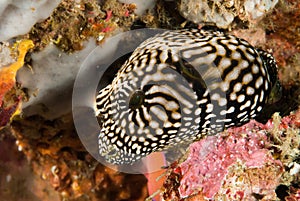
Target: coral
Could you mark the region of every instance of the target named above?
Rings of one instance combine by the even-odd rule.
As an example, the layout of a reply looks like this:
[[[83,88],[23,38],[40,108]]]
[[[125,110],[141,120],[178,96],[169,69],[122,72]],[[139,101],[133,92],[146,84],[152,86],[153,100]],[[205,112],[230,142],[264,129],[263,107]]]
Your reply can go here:
[[[237,163],[228,168],[228,173],[224,179],[224,183],[218,192],[214,197],[215,200],[220,200],[225,197],[229,200],[240,200],[255,201],[258,199],[262,201],[274,200],[278,199],[275,190],[279,183],[281,175],[283,171],[281,166],[277,164],[272,164],[267,163],[260,167],[246,167],[239,163]],[[257,157],[256,160],[260,160]]]
[[[54,201],[59,200],[59,197],[55,190],[45,182],[37,175],[33,173],[23,153],[19,151],[16,145],[15,140],[9,131],[9,129],[5,129],[0,131],[0,193],[1,200],[14,201]]]
[[[300,2],[296,1],[280,1],[279,4],[278,9],[274,10],[273,14],[267,18],[263,20],[264,25],[269,33],[267,36],[267,42],[266,47],[273,50],[273,54],[277,60],[278,65],[280,66],[280,70],[279,74],[280,78],[284,85],[290,86],[292,85],[296,85],[295,88],[299,89],[300,71],[300,39],[300,34],[297,30],[300,25],[299,19],[300,15]]]
[[[174,10],[177,10],[177,4],[172,1],[157,0],[155,7],[147,12],[142,16],[141,15],[140,19],[142,22],[141,26],[160,28],[171,29],[183,28],[185,25],[185,19],[180,16],[177,12],[174,12]]]
[[[223,4],[219,3],[218,4],[214,1],[198,0],[182,0],[180,3],[179,10],[183,17],[195,23],[199,23],[203,22],[214,23],[219,27],[225,28],[229,26],[233,21],[235,16],[234,9],[234,5],[233,5],[229,2],[223,2]]]
[[[154,7],[155,3],[155,1],[153,0],[146,0],[148,1],[140,0],[119,0],[119,2],[127,4],[135,4],[136,6],[136,10],[134,11],[137,15],[141,15],[145,13],[146,10],[151,9]]]
[[[10,93],[13,89],[14,86],[16,82],[16,74],[19,69],[24,66],[24,60],[25,56],[29,49],[33,48],[34,46],[33,42],[30,40],[22,40],[17,43],[18,49],[18,54],[17,61],[8,66],[1,67],[0,70],[0,124],[0,128],[4,126],[8,123],[10,119],[16,111],[18,107],[20,99],[20,97],[18,97],[16,92]]]
[[[35,24],[29,33],[29,37],[35,42],[36,46],[35,50],[40,50],[42,49],[51,42],[55,43],[60,49],[66,52],[72,52],[81,50],[84,47],[83,42],[92,37],[96,39],[99,43],[104,41],[102,40],[121,28],[131,27],[133,19],[132,14],[136,6],[126,5],[116,2],[116,0],[112,1],[106,1],[100,7],[98,1],[82,0],[78,1],[68,0],[63,0],[53,12],[53,14],[47,19],[39,23]]]
[[[276,190],[277,186],[283,184],[288,186],[299,182],[298,174],[299,170],[297,160],[299,158],[300,132],[298,121],[300,116],[300,109],[295,114],[282,118],[276,113],[272,119],[264,125],[255,121],[251,121],[247,124],[243,126],[235,128],[231,128],[217,136],[210,136],[192,144],[189,149],[189,153],[187,159],[183,162],[171,168],[171,171],[164,185],[163,194],[164,200],[179,200],[184,198],[195,199],[196,196],[199,199],[214,199],[218,200],[222,199],[233,200],[274,200],[279,199]],[[290,164],[294,164],[292,168]],[[292,191],[297,193],[297,190]]]
[[[88,38],[91,34],[90,31],[92,23],[97,19],[101,20],[101,19],[105,17],[105,13],[101,11],[98,5],[93,1],[75,1],[63,0],[55,9],[52,15],[47,19],[34,25],[29,33],[29,37],[35,42],[36,46],[35,50],[40,50],[42,49],[51,42],[55,43],[58,47],[64,51],[71,52],[75,50],[82,50],[82,42]]]
[[[244,2],[242,1],[245,11],[245,18],[249,20],[250,21],[252,21],[262,17],[263,16],[268,12],[273,9],[278,2],[278,0],[245,0]]]
[[[179,190],[181,197],[186,197],[193,194],[197,189],[201,189],[205,197],[209,198],[213,198],[220,189],[226,175],[230,174],[232,166],[240,161],[241,165],[233,168],[236,173],[239,166],[241,171],[256,168],[262,168],[269,163],[280,167],[279,161],[275,161],[267,149],[264,149],[264,144],[266,140],[265,132],[253,132],[254,128],[260,126],[252,122],[241,128],[239,131],[228,129],[228,137],[216,136],[207,137],[205,140],[192,144],[190,147],[190,154],[186,161],[181,164],[180,166],[183,176]],[[274,181],[276,186],[276,180],[265,181],[268,182]],[[260,186],[261,190],[265,186]],[[255,192],[249,192],[250,195]],[[237,174],[232,176],[237,177]],[[276,174],[279,175],[280,171]],[[242,192],[245,194],[248,192]]]
[[[237,1],[231,0],[218,1],[206,0],[180,0],[179,10],[182,16],[191,21],[198,24],[201,23],[211,23],[215,24],[218,28],[227,28],[231,26],[233,22],[235,17],[238,17],[239,19],[253,23],[257,22],[261,17],[274,8],[278,1],[276,0],[258,0],[254,1],[250,0],[241,0]]]
[[[11,125],[13,133],[17,140],[18,149],[23,151],[35,173],[39,176],[58,192],[61,198],[67,200],[98,200],[107,201],[114,200],[118,201],[144,200],[146,196],[146,178],[142,175],[132,175],[121,173],[104,166],[91,157],[81,143],[75,131],[71,115],[67,115],[51,121],[38,116],[32,116],[20,121],[13,121]]]
[[[1,83],[0,92],[0,99],[2,102],[3,97],[5,93],[6,92],[12,88],[15,83],[15,79],[17,71],[24,65],[24,59],[26,54],[29,49],[33,48],[33,42],[30,40],[24,40],[19,42],[18,43],[18,51],[19,55],[18,56],[17,61],[10,65],[5,67],[2,67],[0,70],[0,85]]]
[[[134,15],[134,10],[137,9],[135,4],[125,4],[121,3],[116,0],[111,0],[109,1],[105,1],[101,8],[107,12],[107,13],[111,13],[109,18],[106,17],[105,21],[107,22],[106,26],[113,25],[115,30],[120,31],[119,29],[126,30],[128,30],[131,26],[136,17],[135,13]]]

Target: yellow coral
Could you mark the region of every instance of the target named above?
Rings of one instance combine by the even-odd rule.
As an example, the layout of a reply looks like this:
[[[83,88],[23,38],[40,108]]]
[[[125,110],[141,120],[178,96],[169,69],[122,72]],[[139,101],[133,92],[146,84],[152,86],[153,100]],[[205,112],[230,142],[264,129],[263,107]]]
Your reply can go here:
[[[11,90],[14,86],[16,81],[16,74],[19,69],[24,65],[24,62],[25,56],[29,49],[33,48],[34,46],[33,41],[26,39],[20,41],[15,44],[18,48],[18,54],[17,61],[8,66],[7,66],[0,68],[0,105],[1,109],[0,118],[4,120],[2,121],[0,127],[3,126],[9,122],[6,122],[18,112],[18,102],[20,101],[15,100],[11,107],[9,107],[4,104],[5,102],[4,98],[7,93],[11,91]]]
[[[17,71],[24,65],[24,59],[26,54],[28,50],[34,47],[34,45],[32,41],[27,39],[17,42],[19,55],[16,62],[6,67],[2,67],[0,70],[0,87],[1,85],[0,94],[0,101],[2,101],[2,99],[6,92],[10,90],[13,86],[15,83],[15,79]]]
[[[15,44],[18,48],[18,57],[16,62],[7,67],[10,71],[14,72],[14,75],[16,75],[16,73],[24,64],[24,60],[25,56],[29,49],[33,48],[34,46],[33,41],[28,39],[24,39],[24,40],[19,41]]]

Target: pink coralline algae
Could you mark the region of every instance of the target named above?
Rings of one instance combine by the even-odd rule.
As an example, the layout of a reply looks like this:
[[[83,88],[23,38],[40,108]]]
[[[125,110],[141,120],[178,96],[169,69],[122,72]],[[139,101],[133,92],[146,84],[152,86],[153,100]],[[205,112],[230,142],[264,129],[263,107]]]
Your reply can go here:
[[[162,190],[162,200],[185,201],[223,200],[246,201],[254,201],[258,200],[263,201],[277,200],[296,201],[300,201],[300,190],[299,186],[300,176],[300,166],[299,162],[300,150],[300,109],[294,112],[288,116],[282,117],[277,113],[264,125],[253,120],[246,124],[240,127],[234,127],[227,130],[214,136],[209,136],[190,145],[188,153],[178,161],[173,163],[170,167],[167,173],[167,178],[164,183]]]
[[[209,136],[204,139],[194,143],[190,147],[190,151],[187,160],[179,165],[181,172],[182,178],[178,189],[180,198],[183,198],[200,193],[204,198],[211,199],[218,199],[225,196],[231,200],[255,200],[255,195],[267,195],[270,200],[274,195],[276,198],[275,189],[279,183],[281,174],[283,173],[283,165],[279,160],[275,160],[270,152],[266,147],[269,142],[267,138],[267,134],[268,124],[265,125],[252,121],[241,127],[228,129],[223,135]]]

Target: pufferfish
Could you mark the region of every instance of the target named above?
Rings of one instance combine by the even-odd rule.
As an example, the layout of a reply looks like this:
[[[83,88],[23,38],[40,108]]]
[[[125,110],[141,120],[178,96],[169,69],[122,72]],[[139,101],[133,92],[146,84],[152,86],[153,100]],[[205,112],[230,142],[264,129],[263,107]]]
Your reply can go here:
[[[272,55],[262,50],[255,48],[243,39],[218,31],[213,31],[193,29],[187,30],[169,30],[158,34],[146,40],[139,45],[118,71],[110,84],[100,90],[96,97],[96,106],[95,110],[100,124],[99,143],[99,153],[107,162],[118,165],[131,164],[153,152],[164,151],[178,146],[184,143],[189,143],[200,139],[207,135],[213,135],[229,127],[242,125],[255,118],[262,110],[270,94],[272,88],[277,81],[277,65]]]

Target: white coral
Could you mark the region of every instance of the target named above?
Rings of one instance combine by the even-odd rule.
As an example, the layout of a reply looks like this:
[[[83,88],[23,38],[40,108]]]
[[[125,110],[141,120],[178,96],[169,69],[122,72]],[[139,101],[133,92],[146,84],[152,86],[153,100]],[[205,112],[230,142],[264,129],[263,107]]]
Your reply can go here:
[[[245,10],[249,17],[250,18],[253,20],[257,19],[261,17],[266,13],[275,7],[275,6],[278,2],[278,0],[246,0],[244,4],[244,6]]]
[[[179,7],[179,10],[182,16],[191,21],[195,23],[212,23],[221,28],[228,28],[233,21],[236,16],[243,20],[252,21],[257,19],[263,16],[268,12],[273,9],[278,2],[278,0],[181,0]]]

